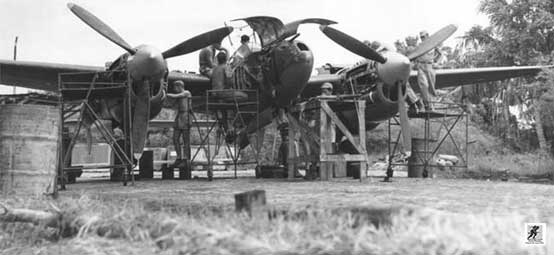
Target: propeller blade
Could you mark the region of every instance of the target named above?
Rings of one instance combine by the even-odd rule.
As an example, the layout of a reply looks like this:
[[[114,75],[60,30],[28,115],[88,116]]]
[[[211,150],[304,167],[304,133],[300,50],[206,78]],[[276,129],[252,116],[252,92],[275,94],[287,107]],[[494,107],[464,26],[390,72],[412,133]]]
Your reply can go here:
[[[397,88],[398,98],[397,103],[398,101],[398,109],[400,117],[401,133],[402,131],[403,136],[403,140],[405,147],[407,151],[411,150],[411,130],[408,117],[407,111],[407,107],[406,107],[404,98],[402,94],[402,84],[398,82]]]
[[[169,49],[162,53],[163,57],[167,59],[173,57],[182,55],[190,53],[208,46],[214,43],[220,42],[228,35],[233,31],[233,28],[227,26],[204,33],[187,40]]]
[[[89,12],[85,9],[77,5],[72,3],[68,3],[67,5],[70,10],[79,18],[88,25],[103,36],[116,44],[124,49],[131,54],[134,54],[136,51],[124,40],[112,29],[98,18]]]
[[[136,92],[134,111],[132,125],[132,143],[134,156],[139,159],[143,151],[145,144],[147,134],[150,112],[150,85],[149,81],[145,80],[143,86],[140,87]]]
[[[292,22],[291,22],[285,25],[285,30],[282,36],[284,38],[297,34],[297,31],[300,24],[313,23],[322,25],[326,25],[337,24],[337,22],[331,20],[318,18],[309,18],[305,19],[299,20]]]
[[[456,25],[451,24],[443,28],[437,32],[432,35],[420,44],[411,52],[407,56],[411,61],[423,55],[432,50],[438,46],[452,35],[457,29]]]
[[[380,54],[358,40],[340,31],[330,27],[323,25],[319,28],[324,34],[332,40],[346,49],[362,57],[376,61],[380,63],[385,63],[386,59]]]
[[[254,120],[250,122],[246,128],[240,131],[238,138],[238,142],[240,150],[241,149],[243,149],[250,144],[250,142],[247,135],[257,131],[258,128],[264,127],[268,125],[272,122],[274,118],[274,114],[273,114],[275,110],[274,108],[269,108],[259,113],[258,114],[258,120]]]

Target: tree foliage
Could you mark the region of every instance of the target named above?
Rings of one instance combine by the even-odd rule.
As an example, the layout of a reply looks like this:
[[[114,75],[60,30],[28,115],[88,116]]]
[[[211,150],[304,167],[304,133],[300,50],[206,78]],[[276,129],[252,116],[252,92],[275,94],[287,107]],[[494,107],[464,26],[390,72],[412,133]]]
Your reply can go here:
[[[552,63],[554,46],[554,0],[482,0],[479,7],[479,11],[489,16],[491,27],[474,26],[461,37],[459,43],[451,56],[453,60],[450,66],[459,67],[504,66],[525,65],[542,65]],[[500,130],[499,135],[516,146],[523,144],[522,137],[537,145],[537,140],[543,150],[549,149],[545,140],[554,141],[554,128],[551,110],[554,106],[553,100],[546,100],[554,97],[551,87],[554,81],[554,72],[548,71],[543,73],[536,79],[522,78],[480,85],[464,90],[471,102],[478,104],[485,123],[493,130]],[[527,131],[522,131],[513,123],[517,116],[510,114],[509,106],[517,106],[521,111],[518,118],[525,118],[535,122],[535,128]],[[533,136],[528,136],[529,131],[533,131]]]
[[[515,0],[508,2],[505,0],[482,0],[480,4],[479,10],[488,16],[493,30],[498,39],[499,44],[495,47],[506,59],[508,65],[530,65],[548,63],[552,62],[552,57],[551,53],[554,49],[554,1],[550,0]]]

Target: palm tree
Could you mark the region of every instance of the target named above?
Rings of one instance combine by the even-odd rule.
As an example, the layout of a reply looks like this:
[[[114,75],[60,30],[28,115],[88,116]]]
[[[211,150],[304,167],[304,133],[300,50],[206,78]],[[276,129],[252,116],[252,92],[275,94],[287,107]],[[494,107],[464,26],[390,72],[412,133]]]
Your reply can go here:
[[[460,36],[461,42],[460,46],[467,50],[467,49],[471,49],[474,51],[481,51],[483,46],[487,45],[495,41],[493,37],[493,32],[492,27],[488,27],[484,28],[479,25],[475,25],[461,37]]]

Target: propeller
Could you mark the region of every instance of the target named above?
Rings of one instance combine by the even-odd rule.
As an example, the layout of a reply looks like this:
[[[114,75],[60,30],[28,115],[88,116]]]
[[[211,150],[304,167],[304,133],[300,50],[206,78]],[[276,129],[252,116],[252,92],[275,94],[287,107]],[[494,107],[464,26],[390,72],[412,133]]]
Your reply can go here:
[[[186,54],[190,53],[208,46],[216,42],[220,42],[228,35],[233,31],[233,27],[223,27],[199,35],[189,39],[169,49],[162,53],[162,54],[165,59]]]
[[[332,20],[317,18],[306,18],[308,19],[303,19],[291,22],[286,24],[284,28],[284,32],[282,36],[284,38],[297,34],[297,31],[300,24],[313,23],[323,25],[327,25],[336,24],[338,23]]]
[[[169,49],[162,53],[163,58],[165,59],[190,53],[208,46],[216,42],[221,42],[223,38],[224,38],[233,31],[233,27],[223,27],[199,35],[189,39]],[[92,28],[103,36],[127,51],[132,55],[136,53],[136,49],[132,47],[110,27],[87,10],[73,3],[68,3],[67,6],[75,15]]]
[[[143,150],[147,134],[148,125],[150,114],[150,82],[149,77],[144,77],[142,81],[136,81],[144,83],[139,86],[135,86],[134,109],[132,124],[133,152],[136,158],[139,158]],[[141,48],[136,49],[132,47],[110,27],[87,10],[73,3],[68,3],[67,6],[72,12],[86,24],[106,38],[136,57],[140,55]],[[199,35],[183,42],[163,52],[159,57],[164,59],[183,55],[200,49],[220,41],[232,31],[233,27],[223,27]],[[153,53],[159,51],[153,50],[150,46],[150,52],[146,53],[151,58]],[[149,69],[143,66],[137,70]],[[163,70],[168,68],[162,66]]]
[[[401,133],[402,131],[403,137],[403,143],[406,148],[405,148],[408,152],[411,148],[411,130],[410,126],[407,112],[407,108],[405,104],[405,100],[403,100],[402,86],[403,86],[401,82],[397,82],[397,87],[398,101],[397,99],[398,106],[398,110],[400,117]]]
[[[340,31],[331,27],[325,25],[321,25],[320,29],[325,35],[338,44],[350,51],[362,57],[376,61],[382,64],[386,62],[386,59],[380,54],[371,48],[364,44],[358,40]]]
[[[92,28],[106,38],[119,46],[124,49],[131,54],[133,54],[137,51],[134,49],[123,39],[112,29],[98,18],[89,12],[85,9],[77,5],[72,3],[68,3],[67,6],[75,15]]]
[[[150,112],[150,82],[147,80],[145,80],[143,86],[137,86],[135,93],[136,94],[134,111],[132,123],[132,145],[133,151],[135,158],[139,159],[143,151],[147,134]]]
[[[407,56],[411,61],[419,57],[432,50],[438,46],[452,35],[457,29],[457,25],[450,24],[435,33],[420,44],[411,52]]]

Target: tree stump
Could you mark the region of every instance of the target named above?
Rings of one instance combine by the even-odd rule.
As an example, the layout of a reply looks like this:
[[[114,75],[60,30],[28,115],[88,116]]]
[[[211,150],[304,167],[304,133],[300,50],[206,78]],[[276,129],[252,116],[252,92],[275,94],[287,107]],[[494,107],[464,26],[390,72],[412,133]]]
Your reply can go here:
[[[266,201],[265,190],[254,190],[246,192],[235,194],[235,207],[237,212],[241,212],[245,211],[252,217],[258,217],[263,216],[266,211]]]

